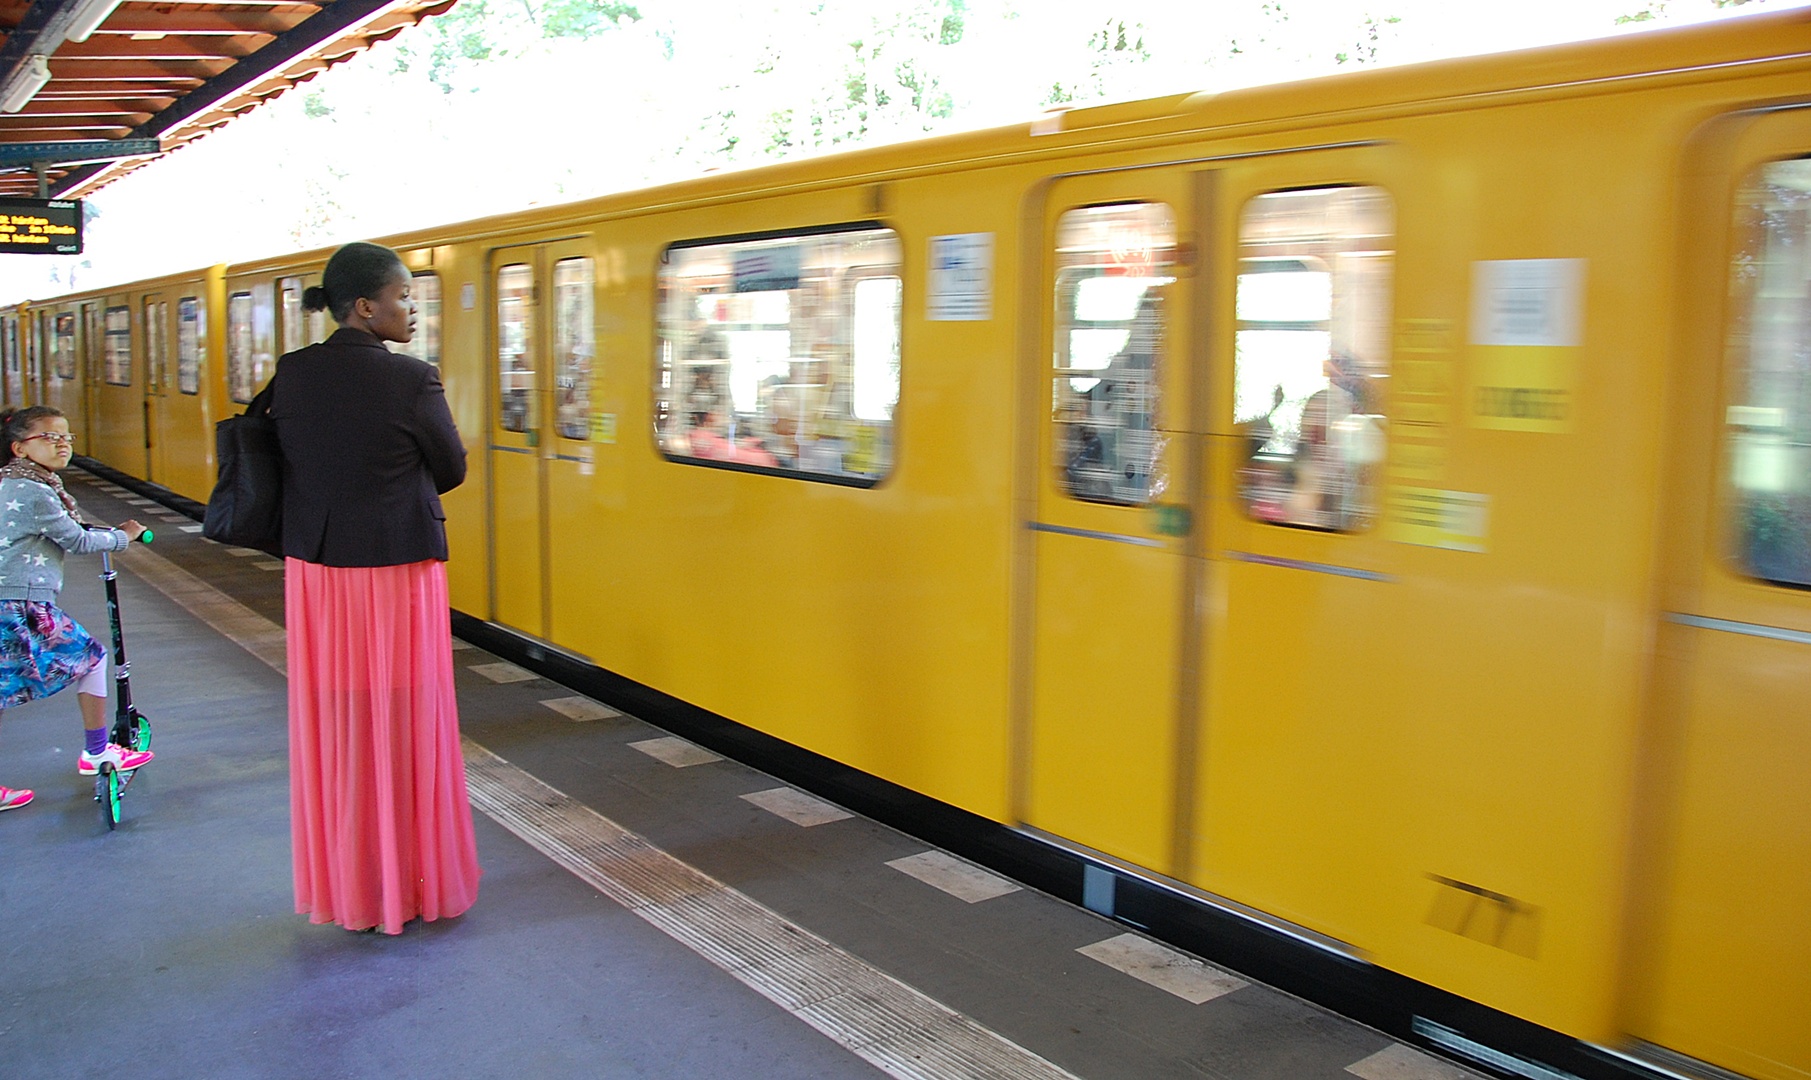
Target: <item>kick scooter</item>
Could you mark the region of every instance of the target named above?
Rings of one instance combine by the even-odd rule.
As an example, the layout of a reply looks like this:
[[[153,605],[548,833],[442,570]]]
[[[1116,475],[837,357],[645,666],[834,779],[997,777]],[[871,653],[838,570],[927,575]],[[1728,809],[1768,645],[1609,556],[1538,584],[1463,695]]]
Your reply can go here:
[[[112,646],[117,692],[116,716],[109,737],[111,742],[135,750],[148,751],[152,736],[151,725],[145,716],[136,709],[131,696],[129,663],[127,659],[119,610],[115,571],[110,552],[102,551],[102,579],[104,583],[112,637]],[[111,763],[103,762],[96,778],[95,799],[100,804],[102,819],[109,831],[115,830],[119,821],[121,798],[137,774],[137,770],[122,774]],[[146,544],[152,543],[153,533],[147,528],[139,538]]]

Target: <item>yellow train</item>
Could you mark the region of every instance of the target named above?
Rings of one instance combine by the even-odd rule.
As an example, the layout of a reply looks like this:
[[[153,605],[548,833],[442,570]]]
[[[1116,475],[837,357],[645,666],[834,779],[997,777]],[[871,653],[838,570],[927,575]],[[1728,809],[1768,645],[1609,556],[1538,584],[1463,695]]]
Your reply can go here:
[[[1574,46],[1051,114],[1027,126],[861,151],[390,237],[414,271],[423,332],[411,350],[439,364],[471,455],[471,480],[447,500],[458,611],[1076,858],[1078,896],[1126,918],[1125,896],[1162,894],[1465,1007],[1413,1012],[1416,1035],[1505,1071],[1549,1077],[1645,1063],[1674,1076],[1811,1076],[1811,12],[1801,10]],[[60,405],[93,458],[198,500],[212,487],[211,425],[251,397],[280,354],[326,333],[299,305],[328,252],[313,251],[22,305],[0,323],[7,399]],[[1528,1049],[1503,1049],[1490,1026],[1535,1032]]]

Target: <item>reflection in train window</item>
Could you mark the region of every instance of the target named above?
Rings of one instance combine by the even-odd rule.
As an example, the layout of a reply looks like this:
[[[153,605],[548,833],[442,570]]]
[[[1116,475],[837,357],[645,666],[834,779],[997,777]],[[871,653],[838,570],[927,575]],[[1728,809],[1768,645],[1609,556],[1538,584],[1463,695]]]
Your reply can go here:
[[[442,291],[439,275],[432,273],[415,274],[411,283],[411,297],[416,307],[416,331],[406,352],[438,368],[441,362],[442,320]]]
[[[207,342],[205,307],[204,301],[197,297],[184,297],[179,300],[178,315],[178,333],[177,380],[179,392],[186,395],[199,394],[202,370],[205,366]]]
[[[281,352],[286,354],[296,351],[307,345],[305,315],[303,300],[304,284],[300,277],[280,279],[278,287],[281,346]]]
[[[499,425],[504,431],[527,432],[536,429],[535,384],[532,328],[533,269],[526,264],[511,264],[498,270],[497,324],[498,328]]]
[[[1088,207],[1064,213],[1057,229],[1056,302],[1052,408],[1058,481],[1073,498],[1123,505],[1139,505],[1158,498],[1167,486],[1159,424],[1161,356],[1165,334],[1165,300],[1175,249],[1175,219],[1168,205],[1152,203]]]
[[[661,450],[674,459],[725,463],[868,486],[887,474],[893,459],[893,418],[899,395],[902,292],[898,236],[889,229],[862,229],[670,248],[661,272],[660,371],[655,400],[656,434]]]
[[[108,307],[105,314],[104,379],[109,384],[121,386],[131,386],[131,359],[130,308],[123,306]]]
[[[1234,421],[1244,444],[1239,486],[1246,513],[1263,522],[1341,531],[1362,530],[1374,519],[1387,433],[1382,385],[1389,368],[1389,332],[1393,254],[1393,206],[1386,192],[1370,187],[1336,187],[1268,193],[1250,200],[1242,216],[1236,302]]]
[[[1732,530],[1736,561],[1750,575],[1781,584],[1811,587],[1811,251],[1811,158],[1769,163],[1745,184],[1737,200],[1738,244],[1732,267],[1733,323],[1730,343],[1734,389],[1726,420],[1735,519]]]
[[[77,370],[76,357],[76,318],[74,313],[61,313],[56,316],[55,322],[53,351],[56,376],[61,380],[75,380]]]
[[[591,258],[567,258],[555,264],[553,283],[555,306],[554,347],[556,407],[559,432],[564,438],[582,440],[589,436],[591,383],[595,366],[594,272]]]
[[[167,380],[168,346],[167,324],[168,304],[164,302],[147,299],[144,303],[143,321],[148,374],[148,383],[151,393],[158,394],[162,392]]]
[[[253,347],[253,301],[251,292],[240,292],[229,296],[227,308],[227,375],[230,396],[234,402],[249,403],[256,393]]]

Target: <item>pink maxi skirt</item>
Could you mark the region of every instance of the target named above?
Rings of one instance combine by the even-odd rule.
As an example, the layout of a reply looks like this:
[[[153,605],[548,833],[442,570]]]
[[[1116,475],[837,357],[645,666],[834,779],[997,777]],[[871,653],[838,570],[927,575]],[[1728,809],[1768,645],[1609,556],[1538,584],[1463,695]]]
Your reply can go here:
[[[428,921],[460,915],[475,902],[480,875],[463,765],[452,669],[448,598],[444,564],[436,561],[377,568],[330,568],[291,558],[285,561],[293,850],[296,910],[313,921],[396,934],[416,915]]]

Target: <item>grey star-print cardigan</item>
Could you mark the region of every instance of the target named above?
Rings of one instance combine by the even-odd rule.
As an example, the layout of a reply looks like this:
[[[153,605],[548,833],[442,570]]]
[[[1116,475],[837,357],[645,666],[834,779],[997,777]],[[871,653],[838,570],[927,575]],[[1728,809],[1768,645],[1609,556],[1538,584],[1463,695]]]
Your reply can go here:
[[[86,529],[71,517],[51,487],[33,480],[8,478],[0,481],[0,600],[55,602],[63,583],[63,564],[65,553],[84,554],[125,549],[129,541],[123,531],[115,529]]]

